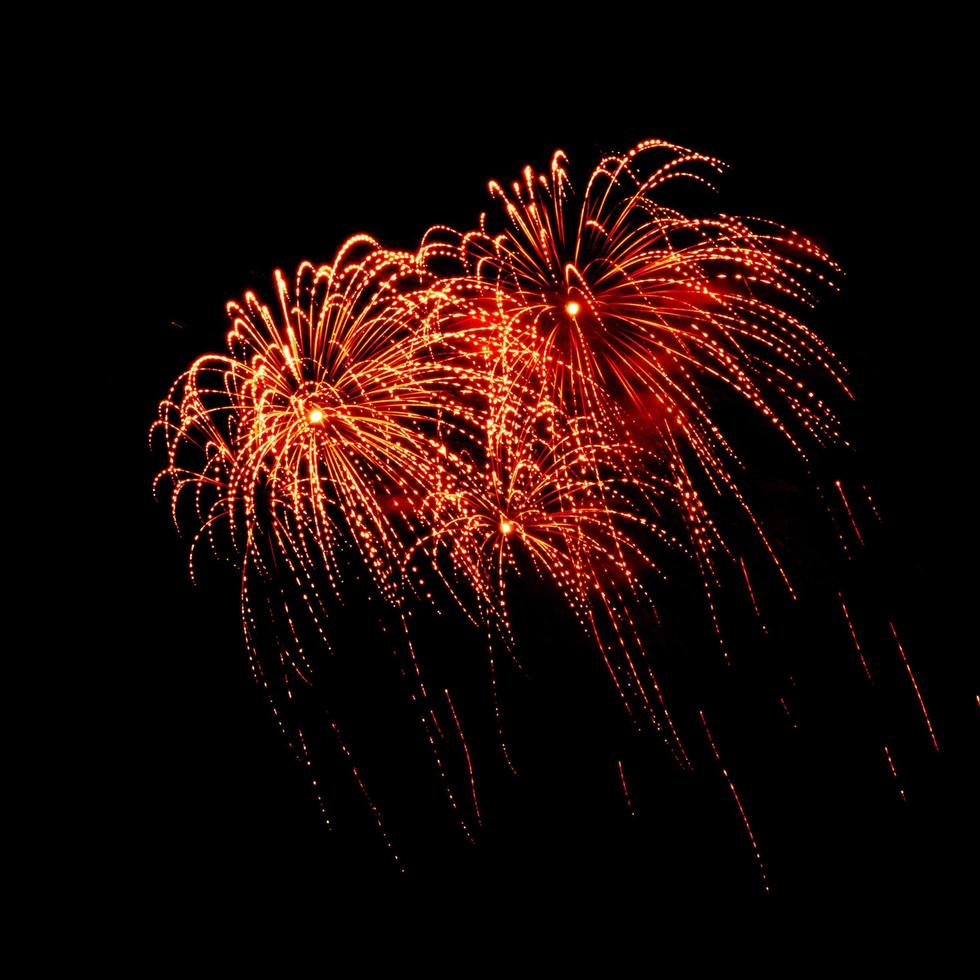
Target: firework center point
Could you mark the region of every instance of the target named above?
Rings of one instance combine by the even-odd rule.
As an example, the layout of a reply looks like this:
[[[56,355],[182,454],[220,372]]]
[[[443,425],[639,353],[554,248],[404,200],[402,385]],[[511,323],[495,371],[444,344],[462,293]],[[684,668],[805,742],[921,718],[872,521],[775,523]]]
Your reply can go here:
[[[309,422],[314,425],[322,422],[323,418],[323,413],[321,409],[317,408],[313,408],[309,413]]]
[[[581,306],[577,301],[572,300],[567,303],[565,307],[566,312],[571,316],[576,316],[580,312]]]
[[[513,528],[513,525],[511,521],[504,518],[500,522],[500,530],[503,535],[507,535],[510,534]]]

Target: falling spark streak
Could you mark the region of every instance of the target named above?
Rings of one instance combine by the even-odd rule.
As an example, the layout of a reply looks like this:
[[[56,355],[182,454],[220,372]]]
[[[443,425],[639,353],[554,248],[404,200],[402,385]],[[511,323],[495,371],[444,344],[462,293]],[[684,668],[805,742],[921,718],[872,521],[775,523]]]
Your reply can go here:
[[[721,769],[723,777],[726,781],[739,810],[758,865],[764,889],[768,894],[770,890],[761,853],[754,835],[747,815],[734,784],[727,770],[723,764],[712,735],[705,718],[703,710],[699,710],[699,715],[706,732],[707,737],[714,756]]]
[[[855,629],[853,625],[843,598],[842,593],[838,592],[838,596],[845,619],[853,641],[854,646],[859,658],[863,669],[870,683],[874,683],[871,673],[861,648]]]
[[[434,709],[430,709],[429,715],[438,734],[441,740],[445,737],[440,726]]]
[[[840,480],[835,480],[835,486],[839,493],[858,541],[863,545],[864,541],[857,524],[844,491]]]
[[[477,795],[474,772],[468,748],[460,721],[448,689],[445,689],[445,693],[463,748],[468,770],[476,819],[478,824],[482,826],[482,822]]]
[[[915,677],[898,636],[895,628],[892,622],[889,622],[889,627],[894,638],[908,674],[920,706],[922,714],[928,729],[930,737],[936,751],[939,752],[939,745],[921,693]]]
[[[740,555],[739,560],[750,599],[756,616],[759,620],[761,629],[764,634],[768,634],[768,630],[765,623],[762,619],[759,607],[748,574],[744,559]]]
[[[899,781],[896,769],[894,765],[887,744],[883,745],[883,746],[886,759],[890,770],[896,784],[897,790],[902,801],[907,803],[906,795]]]
[[[799,725],[792,715],[784,696],[780,696],[779,701],[786,718],[794,729],[798,729]]]
[[[877,507],[867,486],[862,486],[866,496],[869,505],[875,517],[879,522],[882,520],[881,515]]]
[[[316,776],[311,774],[310,778],[312,789],[318,805],[324,824],[328,830],[332,828],[332,824],[327,811],[325,802],[319,788],[318,782]],[[297,736],[302,752],[302,761],[304,765],[312,771],[313,767],[312,757],[306,743],[302,729],[297,729]]]
[[[342,738],[337,724],[331,720],[330,725],[334,732],[341,750],[350,763],[352,774],[374,818],[376,826],[395,862],[399,862],[399,857],[385,829],[381,813],[369,794],[354,762],[351,752]],[[399,870],[404,871],[404,867]]]
[[[631,816],[635,817],[636,815],[627,786],[626,780],[623,768],[622,761],[618,759],[617,763],[623,791],[627,808]]]
[[[420,718],[425,735],[433,755],[433,760],[443,785],[450,807],[456,815],[461,830],[469,843],[475,844],[475,839],[459,807],[435,739],[430,731],[426,722],[427,717],[431,716],[440,739],[445,738],[436,719],[434,708],[430,708],[427,714],[420,709]],[[407,622],[403,617],[402,624],[411,665],[414,673],[421,703],[428,704],[428,696],[422,676],[421,669],[408,628]]]

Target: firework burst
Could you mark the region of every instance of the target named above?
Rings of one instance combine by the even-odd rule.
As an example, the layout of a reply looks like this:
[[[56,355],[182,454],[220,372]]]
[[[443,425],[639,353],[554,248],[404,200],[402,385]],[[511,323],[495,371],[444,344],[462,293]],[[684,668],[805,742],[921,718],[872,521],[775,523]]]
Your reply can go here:
[[[565,153],[557,151],[546,175],[527,167],[509,189],[494,181],[489,188],[499,211],[481,217],[478,230],[462,233],[436,227],[424,238],[419,255],[429,265],[455,264],[448,291],[458,297],[454,314],[485,325],[484,351],[508,360],[508,371],[539,379],[549,401],[566,414],[588,418],[599,440],[630,438],[653,448],[641,464],[670,479],[715,619],[716,553],[731,552],[705,495],[737,501],[792,593],[792,585],[740,487],[738,474],[745,467],[715,407],[729,392],[773,426],[806,464],[809,445],[837,442],[840,427],[821,382],[849,394],[839,360],[790,309],[813,306],[818,286],[832,287],[837,267],[821,249],[796,233],[771,222],[728,216],[690,217],[660,200],[670,184],[706,184],[723,169],[718,159],[652,139],[623,154],[604,157],[578,194],[572,186]],[[637,472],[638,459],[626,458],[626,472]]]
[[[165,433],[169,463],[158,479],[171,481],[174,519],[182,496],[192,493],[200,526],[194,545],[204,536],[218,552],[218,535],[225,532],[245,566],[258,560],[257,541],[269,538],[314,594],[328,583],[339,589],[350,550],[358,552],[382,592],[394,598],[403,529],[412,524],[421,494],[445,479],[439,453],[449,430],[465,415],[466,378],[446,362],[433,355],[432,338],[415,329],[426,304],[410,255],[380,249],[368,238],[348,241],[331,266],[300,265],[292,290],[281,272],[276,273],[278,307],[274,312],[250,292],[242,303],[229,303],[228,354],[203,356],[181,377],[162,406],[157,426]]]
[[[424,552],[449,592],[475,623],[487,629],[488,646],[501,637],[510,648],[516,643],[508,605],[508,589],[527,574],[551,584],[598,647],[617,691],[630,715],[647,715],[662,732],[670,721],[636,627],[634,609],[651,604],[643,579],[659,572],[654,550],[684,547],[659,521],[660,502],[673,488],[650,480],[635,463],[638,446],[603,440],[589,417],[564,417],[544,394],[516,383],[492,383],[486,409],[483,452],[473,461],[457,458],[455,478],[448,488],[432,491],[422,502],[426,532],[417,539],[405,558],[415,572],[419,552]]]
[[[241,622],[256,678],[266,690],[279,723],[299,761],[312,765],[303,729],[285,720],[280,702],[292,699],[295,682],[311,688],[315,684],[316,658],[307,655],[304,622],[311,622],[324,645],[331,646],[328,612],[362,570],[404,625],[402,569],[405,542],[418,534],[421,500],[450,484],[457,447],[467,445],[474,393],[484,389],[474,371],[440,350],[451,340],[425,325],[436,295],[423,281],[413,255],[385,250],[364,235],[347,241],[331,265],[301,264],[291,289],[281,271],[276,273],[277,308],[269,308],[252,293],[229,305],[228,354],[202,356],[176,382],[151,432],[163,430],[168,462],[157,482],[170,481],[172,514],[178,522],[184,497],[192,497],[197,527],[191,549],[191,573],[197,548],[205,540],[217,555],[229,546],[241,569]],[[425,726],[427,692],[409,643]],[[380,825],[380,816],[354,769],[358,783]],[[332,721],[343,755],[352,756]],[[282,580],[293,580],[296,590],[284,590]],[[274,655],[271,673],[267,659],[269,645]]]
[[[450,600],[487,638],[498,736],[508,762],[492,663],[502,647],[513,657],[521,642],[512,617],[511,594],[529,577],[549,585],[597,649],[629,718],[653,724],[681,766],[691,761],[652,668],[646,635],[666,554],[681,554],[698,569],[715,631],[725,650],[716,596],[723,559],[739,572],[757,616],[759,604],[724,512],[740,513],[793,593],[779,557],[741,487],[746,469],[727,410],[740,403],[779,435],[806,467],[812,450],[843,441],[832,404],[837,392],[849,396],[842,364],[800,318],[839,271],[820,247],[773,222],[725,215],[692,216],[664,203],[668,191],[710,186],[723,165],[712,157],[652,139],[621,155],[607,155],[576,190],[561,150],[544,174],[526,167],[519,182],[489,185],[495,208],[470,232],[431,228],[415,253],[387,250],[365,235],[349,239],[330,265],[301,264],[292,283],[276,272],[276,303],[266,306],[253,292],[228,307],[227,353],[202,356],[176,381],[151,432],[162,432],[167,458],[157,483],[168,483],[174,521],[195,512],[191,561],[202,542],[219,555],[231,551],[241,571],[242,624],[255,671],[300,762],[313,764],[304,730],[282,722],[279,697],[291,698],[293,678],[312,688],[317,668],[303,640],[310,622],[326,647],[332,639],[328,610],[363,573],[399,625],[421,724],[463,830],[471,835],[457,801],[471,795],[475,820],[482,823],[474,764],[449,687],[430,699],[409,630],[413,607]],[[440,709],[463,747],[466,786],[454,793],[441,751]],[[271,624],[279,694],[269,687],[263,623]],[[352,762],[355,779],[384,835],[381,815]],[[761,868],[759,849],[733,782],[728,780]],[[864,543],[840,482],[836,486],[858,541]],[[635,808],[620,759],[618,769],[629,813]],[[702,711],[702,721],[716,761],[722,760]],[[331,720],[344,756],[354,755]]]

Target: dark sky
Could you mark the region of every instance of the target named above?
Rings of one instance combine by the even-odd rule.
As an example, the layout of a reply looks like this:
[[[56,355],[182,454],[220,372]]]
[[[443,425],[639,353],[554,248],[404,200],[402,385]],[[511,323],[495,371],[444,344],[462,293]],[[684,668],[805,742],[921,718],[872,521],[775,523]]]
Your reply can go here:
[[[874,555],[843,570],[847,588],[862,596],[862,626],[880,634],[889,616],[898,619],[943,750],[932,754],[914,698],[900,675],[869,700],[845,636],[816,599],[794,628],[786,615],[786,647],[759,654],[764,666],[746,666],[727,680],[697,650],[674,646],[680,666],[673,670],[685,698],[703,680],[704,698],[690,696],[684,723],[692,740],[699,736],[695,707],[708,704],[724,737],[719,744],[752,818],[775,894],[876,896],[899,891],[913,899],[952,885],[963,871],[968,839],[955,829],[962,817],[975,728],[971,635],[963,635],[949,536],[958,534],[952,474],[959,456],[944,365],[959,341],[948,332],[951,287],[942,236],[965,169],[950,140],[959,84],[953,74],[924,82],[906,55],[915,32],[891,28],[888,36],[827,31],[803,50],[800,32],[713,47],[645,37],[657,26],[634,24],[635,51],[583,40],[584,29],[542,41],[512,26],[476,41],[378,47],[367,34],[264,59],[259,31],[252,45],[176,42],[167,57],[115,56],[93,65],[67,137],[85,136],[88,164],[73,174],[81,249],[87,242],[104,272],[97,304],[118,360],[114,378],[127,407],[106,454],[114,481],[111,519],[121,541],[115,583],[92,602],[84,626],[105,638],[106,654],[93,669],[105,702],[96,722],[102,775],[89,777],[99,848],[124,883],[141,895],[182,885],[205,894],[268,897],[391,879],[394,871],[341,756],[325,756],[325,778],[338,826],[328,835],[303,774],[289,757],[259,691],[251,684],[239,629],[235,575],[212,564],[193,589],[186,571],[186,551],[149,484],[161,458],[146,451],[146,431],[170,382],[197,353],[221,348],[225,301],[250,288],[271,296],[271,270],[322,259],[360,230],[408,249],[431,223],[465,226],[486,206],[487,179],[516,177],[524,163],[544,166],[556,146],[585,172],[603,151],[656,135],[724,158],[732,169],[722,181],[718,208],[789,222],[832,252],[848,274],[812,321],[850,366],[858,398],[848,417],[857,459],[847,464],[869,484],[886,521],[872,536]],[[547,649],[516,710],[537,785],[486,775],[494,817],[475,851],[454,838],[430,776],[385,771],[385,747],[417,736],[393,718],[374,732],[365,779],[392,783],[392,799],[413,799],[393,821],[411,880],[433,886],[435,894],[469,883],[485,895],[592,892],[623,902],[641,882],[649,898],[715,896],[719,901],[760,895],[759,876],[731,796],[702,743],[697,778],[681,779],[651,745],[623,739],[609,705],[593,695],[589,650],[550,620],[529,625],[529,642]],[[765,715],[780,693],[770,678],[798,667],[798,732]],[[630,822],[606,766],[626,759],[640,815]],[[898,801],[880,749],[889,740],[909,799]],[[431,635],[437,658],[466,647],[452,632]],[[372,648],[370,670],[391,671],[390,655]],[[378,680],[381,701],[394,700],[394,680]],[[868,641],[878,658],[896,656],[882,639]],[[746,664],[755,664],[749,638],[737,636]],[[938,40],[926,32],[915,43],[932,51]],[[354,621],[340,642],[359,643]],[[679,57],[664,60],[655,53],[674,46]]]

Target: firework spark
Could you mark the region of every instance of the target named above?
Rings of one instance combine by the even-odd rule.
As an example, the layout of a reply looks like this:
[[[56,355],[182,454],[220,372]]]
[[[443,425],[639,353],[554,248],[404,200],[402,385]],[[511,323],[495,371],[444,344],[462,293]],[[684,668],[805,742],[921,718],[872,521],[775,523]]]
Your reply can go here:
[[[939,752],[939,744],[920,689],[894,625],[889,621],[889,627],[912,685],[935,752]]]
[[[698,711],[703,726],[713,755],[727,784],[741,816],[760,874],[764,890],[769,893],[770,888],[768,882],[765,867],[759,847],[744,806],[733,781],[722,761],[713,736],[706,720],[703,711]]]
[[[633,805],[628,789],[627,783],[621,760],[617,760],[617,765],[626,805],[628,811],[633,818],[637,815]]]

